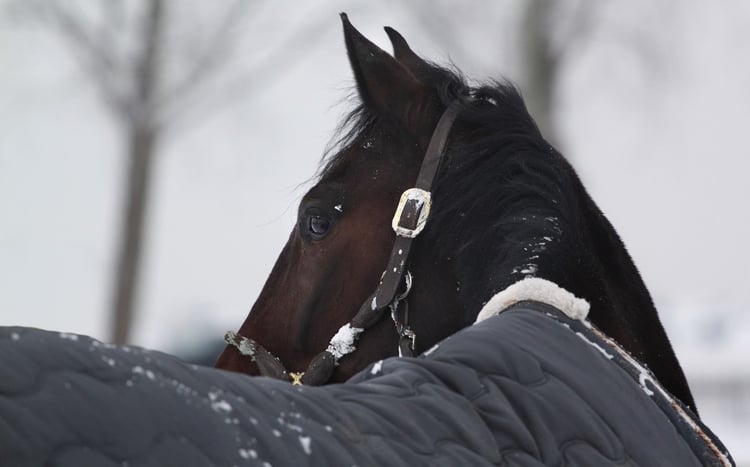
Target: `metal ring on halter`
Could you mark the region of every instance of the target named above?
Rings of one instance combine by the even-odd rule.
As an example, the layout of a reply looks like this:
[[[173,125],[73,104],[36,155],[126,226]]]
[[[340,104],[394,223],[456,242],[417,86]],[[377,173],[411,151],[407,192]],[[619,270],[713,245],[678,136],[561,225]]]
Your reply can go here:
[[[411,272],[407,269],[405,277],[404,275],[405,287],[405,291],[396,297],[395,301],[399,301],[402,300],[407,297],[410,292],[412,286],[413,278]]]
[[[415,349],[416,333],[408,326],[408,302],[405,300],[409,294],[412,286],[413,278],[411,273],[407,270],[404,276],[405,286],[405,291],[395,297],[389,305],[391,312],[391,318],[395,326],[399,338],[398,353],[399,357],[408,356],[412,356]],[[404,305],[404,319],[402,323],[398,317],[398,313],[402,300]],[[405,338],[410,343],[405,345],[402,343]]]
[[[413,279],[412,275],[408,269],[404,276],[405,288],[404,292],[394,297],[390,304],[388,305],[391,311],[391,317],[397,329],[398,334],[403,336],[403,329],[408,326],[408,306],[405,315],[404,324],[401,323],[398,318],[398,311],[400,302],[407,298],[411,290]]]

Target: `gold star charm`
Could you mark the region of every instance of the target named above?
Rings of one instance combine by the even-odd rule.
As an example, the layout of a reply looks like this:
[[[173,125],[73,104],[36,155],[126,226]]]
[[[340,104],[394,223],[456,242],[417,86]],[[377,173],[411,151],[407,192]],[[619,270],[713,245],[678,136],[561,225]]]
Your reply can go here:
[[[293,386],[294,385],[303,385],[302,381],[302,377],[303,377],[305,373],[303,372],[295,373],[297,372],[290,372],[289,375],[291,377]]]

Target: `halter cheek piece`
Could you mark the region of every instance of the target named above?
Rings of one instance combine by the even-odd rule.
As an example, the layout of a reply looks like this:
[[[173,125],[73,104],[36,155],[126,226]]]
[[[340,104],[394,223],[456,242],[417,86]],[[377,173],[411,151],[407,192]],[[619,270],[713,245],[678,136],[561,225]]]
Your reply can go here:
[[[327,348],[313,358],[305,372],[300,373],[288,372],[280,360],[254,340],[229,331],[225,335],[225,341],[256,363],[262,375],[290,381],[294,384],[320,385],[329,380],[339,360],[356,349],[355,344],[360,334],[382,319],[386,309],[390,309],[399,339],[399,356],[412,356],[415,349],[416,335],[408,324],[408,306],[406,299],[412,287],[412,277],[407,267],[412,242],[425,227],[431,208],[431,188],[443,157],[448,136],[460,109],[459,101],[454,101],[445,110],[439,120],[432,135],[414,187],[403,192],[392,220],[392,227],[396,235],[388,264],[375,291],[363,304],[352,320],[340,328],[331,340]],[[399,321],[399,312],[403,308],[404,321]]]

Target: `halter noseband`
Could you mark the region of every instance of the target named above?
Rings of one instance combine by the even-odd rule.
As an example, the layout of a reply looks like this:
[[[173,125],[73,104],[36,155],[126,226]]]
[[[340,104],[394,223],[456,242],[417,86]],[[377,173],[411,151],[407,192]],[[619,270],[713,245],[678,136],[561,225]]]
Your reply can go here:
[[[224,336],[225,341],[256,363],[261,375],[290,381],[294,384],[320,385],[329,380],[340,358],[356,350],[355,344],[360,334],[381,320],[388,308],[399,336],[399,356],[412,356],[415,348],[416,333],[408,326],[408,307],[405,300],[411,289],[412,278],[407,267],[412,242],[425,227],[431,208],[431,189],[443,157],[448,136],[460,109],[460,104],[457,99],[449,105],[441,116],[433,132],[414,186],[403,192],[392,220],[392,227],[396,236],[387,266],[374,293],[364,302],[352,320],[340,328],[330,341],[327,349],[315,356],[303,373],[288,372],[280,360],[254,340],[229,331]],[[400,307],[404,307],[404,322],[399,321],[398,316]]]

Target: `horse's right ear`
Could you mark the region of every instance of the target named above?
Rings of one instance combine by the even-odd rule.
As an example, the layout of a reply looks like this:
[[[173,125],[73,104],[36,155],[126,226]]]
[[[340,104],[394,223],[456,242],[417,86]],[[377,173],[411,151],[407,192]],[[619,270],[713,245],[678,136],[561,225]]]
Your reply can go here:
[[[415,53],[412,50],[402,35],[394,29],[386,26],[385,30],[391,41],[394,51],[395,58],[403,65],[419,80],[423,83],[429,82],[429,73],[431,69],[430,65]]]
[[[341,12],[347,52],[357,85],[358,92],[364,104],[369,108],[379,113],[386,113],[396,117],[406,124],[413,123],[408,116],[413,115],[409,108],[409,103],[419,102],[420,98],[425,95],[425,88],[411,71],[393,57],[378,47],[366,38],[351,25],[346,14]]]

